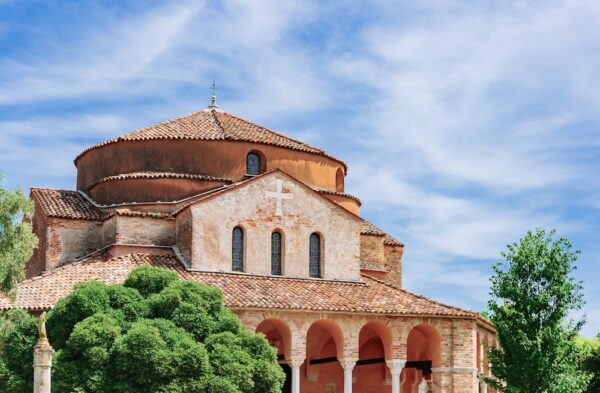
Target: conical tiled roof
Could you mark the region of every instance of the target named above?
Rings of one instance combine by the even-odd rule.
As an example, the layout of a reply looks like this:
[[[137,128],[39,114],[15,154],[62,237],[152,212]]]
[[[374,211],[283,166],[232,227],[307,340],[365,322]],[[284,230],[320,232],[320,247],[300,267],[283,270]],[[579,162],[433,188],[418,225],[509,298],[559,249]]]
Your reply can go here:
[[[271,145],[328,157],[343,163],[342,161],[329,155],[319,148],[298,141],[278,132],[260,126],[228,113],[214,110],[204,110],[156,124],[156,125],[140,129],[111,140],[100,143],[85,150],[75,158],[75,162],[88,151],[109,144],[124,141],[167,140],[177,140],[236,141],[257,143]]]

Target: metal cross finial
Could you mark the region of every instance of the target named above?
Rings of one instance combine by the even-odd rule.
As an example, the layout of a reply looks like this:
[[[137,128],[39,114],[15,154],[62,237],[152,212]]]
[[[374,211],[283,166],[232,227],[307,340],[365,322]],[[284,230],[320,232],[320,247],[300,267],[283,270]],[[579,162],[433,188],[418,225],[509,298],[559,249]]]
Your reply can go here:
[[[216,84],[213,80],[213,82],[211,86],[212,93],[211,102],[207,109],[208,110],[218,110],[219,108],[218,103],[217,105],[216,93],[217,89]]]

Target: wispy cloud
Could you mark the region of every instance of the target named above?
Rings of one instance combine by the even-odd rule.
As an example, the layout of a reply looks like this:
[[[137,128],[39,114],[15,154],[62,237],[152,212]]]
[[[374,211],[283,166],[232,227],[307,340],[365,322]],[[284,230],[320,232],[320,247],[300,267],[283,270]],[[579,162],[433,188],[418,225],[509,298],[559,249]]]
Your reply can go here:
[[[350,167],[347,191],[363,198],[363,214],[406,243],[404,280],[408,288],[461,305],[479,309],[485,307],[490,266],[506,243],[517,240],[528,228],[556,227],[583,249],[581,276],[599,277],[592,264],[599,255],[600,183],[600,119],[596,111],[600,103],[599,3],[591,0],[482,2],[423,0],[416,1],[332,2],[227,0],[216,2],[170,2],[152,7],[128,1],[126,8],[94,8],[94,23],[87,24],[68,21],[78,33],[65,40],[34,30],[30,49],[0,56],[0,166],[12,184],[69,187],[74,179],[73,157],[89,144],[202,107],[208,84],[215,78],[220,86],[219,97],[225,109],[317,144],[346,159]],[[590,297],[587,309],[591,322],[600,319],[600,302]],[[9,33],[19,26],[0,19],[0,36],[3,23]]]

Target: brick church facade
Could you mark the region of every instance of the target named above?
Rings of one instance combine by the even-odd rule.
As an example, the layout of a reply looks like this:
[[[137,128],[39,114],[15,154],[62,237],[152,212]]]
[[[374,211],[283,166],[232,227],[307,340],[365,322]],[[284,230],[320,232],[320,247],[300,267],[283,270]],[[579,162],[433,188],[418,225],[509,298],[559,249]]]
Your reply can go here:
[[[77,191],[35,188],[30,192],[35,205],[33,227],[40,244],[27,266],[27,279],[18,285],[16,300],[0,299],[0,308],[21,307],[35,313],[50,309],[79,282],[97,280],[108,283],[121,283],[135,266],[146,264],[174,270],[183,278],[221,287],[227,304],[250,330],[262,332],[278,350],[280,362],[288,375],[284,392],[382,392],[386,393],[443,392],[468,393],[489,391],[477,376],[488,373],[483,367],[488,346],[495,345],[494,328],[475,312],[447,305],[402,289],[402,266],[403,244],[360,216],[360,200],[344,191],[345,163],[323,151],[219,110],[215,98],[207,109],[174,119],[92,146],[76,157]]]

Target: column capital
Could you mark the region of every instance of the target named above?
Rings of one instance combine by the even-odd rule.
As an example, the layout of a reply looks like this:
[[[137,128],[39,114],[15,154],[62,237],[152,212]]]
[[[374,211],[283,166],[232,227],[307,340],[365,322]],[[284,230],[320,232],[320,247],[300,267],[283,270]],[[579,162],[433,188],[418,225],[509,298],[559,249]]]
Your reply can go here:
[[[392,359],[390,360],[386,360],[386,364],[392,374],[396,373],[400,373],[404,367],[406,363],[406,359]]]
[[[303,364],[305,360],[303,359],[291,359],[287,360],[288,365],[293,369],[296,368],[300,368],[302,364]]]
[[[340,363],[341,367],[345,370],[350,369],[348,370],[352,370],[355,367],[357,359],[349,359],[345,360],[341,360]]]

